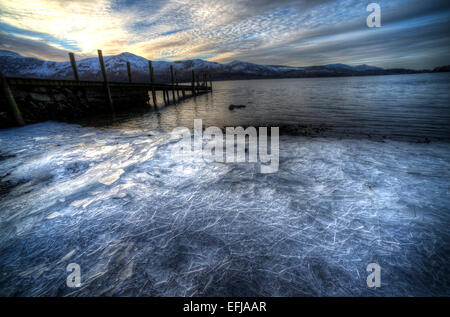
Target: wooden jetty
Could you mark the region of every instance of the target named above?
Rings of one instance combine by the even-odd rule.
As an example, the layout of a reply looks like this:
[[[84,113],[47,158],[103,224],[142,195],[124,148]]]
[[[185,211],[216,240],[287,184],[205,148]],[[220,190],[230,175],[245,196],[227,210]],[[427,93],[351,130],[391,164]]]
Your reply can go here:
[[[148,64],[149,80],[147,83],[137,82],[133,82],[132,70],[129,61],[126,66],[128,78],[127,82],[109,82],[103,58],[102,50],[98,50],[98,55],[103,81],[84,81],[80,79],[74,54],[69,52],[69,57],[73,73],[74,80],[35,79],[33,78],[25,78],[5,77],[0,72],[0,79],[2,83],[2,92],[3,96],[2,101],[7,104],[8,111],[12,120],[17,125],[24,125],[27,121],[22,114],[21,108],[21,103],[17,101],[14,95],[15,90],[23,94],[20,90],[24,87],[27,89],[35,89],[45,90],[44,94],[49,94],[47,89],[65,89],[67,90],[74,89],[78,95],[82,89],[95,89],[103,91],[103,102],[107,104],[110,112],[114,114],[116,106],[112,90],[120,90],[122,97],[130,93],[131,100],[133,92],[139,91],[147,93],[149,107],[158,108],[157,91],[162,92],[164,105],[176,104],[181,100],[191,97],[195,97],[204,93],[212,92],[212,87],[211,74],[202,73],[204,82],[200,83],[200,74],[191,71],[192,82],[187,84],[182,84],[178,82],[179,73],[175,72],[172,66],[168,69],[170,76],[170,83],[156,83],[154,76],[154,71],[151,60]],[[169,92],[172,92],[172,98],[169,97]],[[56,100],[52,96],[51,100]],[[49,97],[45,96],[42,99]],[[209,79],[209,86],[207,79]]]

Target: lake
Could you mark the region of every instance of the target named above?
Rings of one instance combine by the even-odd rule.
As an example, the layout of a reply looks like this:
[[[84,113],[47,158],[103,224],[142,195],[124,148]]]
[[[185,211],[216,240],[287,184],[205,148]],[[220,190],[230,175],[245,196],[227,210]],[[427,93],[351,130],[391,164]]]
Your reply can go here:
[[[97,118],[86,121],[90,125],[108,125],[131,128],[161,128],[167,130],[182,126],[192,128],[194,118],[201,118],[205,126],[279,126],[284,133],[300,135],[374,138],[422,141],[427,138],[431,140],[450,140],[450,75],[446,73],[432,74],[325,78],[310,78],[214,82],[214,94],[207,94],[185,101],[181,106],[165,108],[162,112],[150,113],[140,116],[121,115],[112,123],[108,122],[110,118]],[[245,108],[229,110],[230,104],[245,105]],[[162,95],[157,99],[162,103]]]
[[[214,92],[156,111],[85,120],[79,124],[47,122],[0,131],[0,296],[420,296],[449,296],[450,268],[450,206],[449,74],[420,74],[392,76],[214,82]],[[175,127],[192,127],[194,118],[202,118],[204,126],[280,126],[279,171],[269,174],[259,174],[258,163],[209,163],[192,157],[180,162],[174,159],[173,149],[180,142],[170,131]],[[381,266],[381,288],[367,287],[367,267],[372,262]],[[80,266],[81,288],[67,287],[67,267],[71,262]],[[229,111],[229,104],[247,106]]]

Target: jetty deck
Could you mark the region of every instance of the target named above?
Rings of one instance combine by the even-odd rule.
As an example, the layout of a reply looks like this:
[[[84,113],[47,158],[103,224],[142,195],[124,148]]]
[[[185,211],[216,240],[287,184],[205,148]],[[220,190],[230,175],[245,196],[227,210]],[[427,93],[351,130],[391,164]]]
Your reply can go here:
[[[167,70],[170,75],[170,83],[157,83],[154,76],[154,70],[150,59],[148,63],[148,82],[133,82],[131,64],[127,62],[127,68],[128,82],[109,82],[103,58],[102,51],[98,50],[99,62],[103,81],[90,81],[80,80],[74,54],[69,53],[73,74],[73,80],[6,77],[0,73],[2,87],[0,99],[0,107],[8,112],[6,120],[13,121],[11,125],[22,125],[33,122],[67,117],[67,108],[75,116],[87,115],[91,113],[108,111],[113,112],[124,109],[124,104],[129,105],[134,104],[145,107],[158,108],[157,92],[161,92],[164,105],[176,104],[182,100],[212,91],[212,81],[211,74],[203,72],[201,74],[191,71],[191,84],[180,84],[172,66]],[[57,111],[65,111],[65,115],[60,115]]]

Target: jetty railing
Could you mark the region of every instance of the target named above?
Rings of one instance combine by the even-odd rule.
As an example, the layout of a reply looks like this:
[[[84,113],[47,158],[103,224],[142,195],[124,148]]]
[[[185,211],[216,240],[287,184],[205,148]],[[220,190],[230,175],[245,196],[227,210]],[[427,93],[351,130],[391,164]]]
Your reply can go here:
[[[74,78],[73,80],[29,78],[5,77],[0,71],[0,78],[2,87],[2,91],[10,110],[17,125],[24,125],[25,123],[20,110],[20,105],[17,104],[10,86],[65,87],[104,87],[105,93],[105,100],[110,107],[112,113],[114,113],[114,101],[110,89],[111,87],[132,88],[147,88],[151,94],[151,98],[154,108],[158,109],[158,103],[156,91],[162,91],[165,106],[170,104],[169,92],[172,91],[172,104],[176,104],[181,100],[188,98],[187,92],[191,92],[190,96],[195,97],[203,93],[212,92],[212,78],[210,73],[202,72],[204,82],[200,83],[200,75],[192,70],[191,75],[192,80],[190,84],[180,84],[178,81],[178,74],[174,70],[171,64],[169,69],[170,83],[168,84],[156,83],[154,76],[154,69],[152,65],[152,61],[148,60],[149,70],[149,83],[132,82],[132,71],[130,62],[126,62],[127,70],[128,82],[112,82],[108,80],[105,64],[104,63],[102,51],[98,49],[98,55],[103,81],[85,81],[80,79],[74,54],[69,52],[69,57]]]

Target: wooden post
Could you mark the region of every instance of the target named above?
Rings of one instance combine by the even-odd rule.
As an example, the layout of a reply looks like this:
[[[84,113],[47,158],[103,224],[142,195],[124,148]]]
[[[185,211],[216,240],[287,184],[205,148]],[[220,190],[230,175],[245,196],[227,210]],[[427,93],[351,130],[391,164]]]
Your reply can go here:
[[[201,93],[200,88],[200,82],[199,75],[198,73],[196,77],[197,83],[197,89],[198,93]]]
[[[186,98],[185,89],[183,85],[181,86],[182,96],[184,100]]]
[[[99,62],[100,62],[101,70],[105,86],[107,101],[110,107],[112,112],[114,113],[114,109],[113,102],[109,86],[107,79],[105,66],[104,64],[102,52],[101,50],[98,50]]]
[[[154,86],[154,71],[152,66],[152,62],[149,59],[149,66],[150,80],[152,87],[152,95],[154,106],[157,107],[157,103],[156,94]]]
[[[179,92],[179,88],[178,81],[177,72],[175,72],[175,80],[177,95],[177,102],[180,98]]]
[[[79,81],[79,77],[76,64],[74,53],[69,53],[70,60],[74,76],[74,77],[76,81]]]
[[[172,92],[173,102],[175,105],[175,97],[174,80],[174,76],[173,67],[174,66],[170,65],[170,72],[171,78]]]
[[[8,83],[6,78],[5,78],[1,72],[0,73],[0,78],[2,83],[2,87],[3,93],[10,108],[14,118],[17,124],[21,126],[25,125],[25,123],[22,116],[19,108],[16,102]]]
[[[192,95],[194,96],[196,95],[195,82],[195,75],[193,69],[192,72]]]
[[[129,83],[132,83],[131,68],[130,62],[127,62],[127,67],[128,79]]]
[[[164,104],[167,106],[168,102],[167,104],[166,94],[166,90],[164,87],[162,91],[163,93]]]
[[[211,73],[209,73],[210,87],[210,88],[211,94],[213,90],[212,85],[212,78]]]

